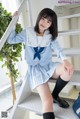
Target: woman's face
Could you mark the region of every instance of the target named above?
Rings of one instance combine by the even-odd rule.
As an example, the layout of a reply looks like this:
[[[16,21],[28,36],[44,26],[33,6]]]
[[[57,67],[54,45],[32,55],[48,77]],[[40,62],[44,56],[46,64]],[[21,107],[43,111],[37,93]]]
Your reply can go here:
[[[51,20],[46,18],[42,17],[39,22],[39,29],[40,33],[44,33],[44,31],[48,29],[51,25],[52,24]]]

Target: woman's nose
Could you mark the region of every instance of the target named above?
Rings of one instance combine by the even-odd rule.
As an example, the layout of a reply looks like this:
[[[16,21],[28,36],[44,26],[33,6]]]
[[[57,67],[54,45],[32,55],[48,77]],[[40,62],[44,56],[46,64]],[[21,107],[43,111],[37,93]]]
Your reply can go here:
[[[46,25],[47,21],[45,20],[44,19],[43,24]]]

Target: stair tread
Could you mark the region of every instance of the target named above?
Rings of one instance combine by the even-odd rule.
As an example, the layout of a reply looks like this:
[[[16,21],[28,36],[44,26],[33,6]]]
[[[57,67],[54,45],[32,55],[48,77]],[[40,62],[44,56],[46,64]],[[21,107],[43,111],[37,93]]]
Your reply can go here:
[[[37,113],[38,114],[42,115],[42,105],[39,95],[36,93],[31,93],[31,94],[26,100],[25,99],[23,103],[22,101],[22,103],[18,105],[18,109],[19,108],[26,110],[29,110]],[[58,105],[54,103],[54,108],[53,106],[55,115],[57,118],[63,119],[66,118],[64,119],[69,119],[73,118],[74,119],[78,119],[75,113],[73,112],[72,107],[73,101],[69,101],[68,99],[68,101],[70,105],[71,106],[67,109],[62,108],[58,106]]]
[[[79,79],[80,75],[80,71],[74,71],[73,76],[72,76],[70,81],[69,84],[74,85],[80,86],[80,77]],[[50,82],[56,82],[56,79],[50,78]]]
[[[71,56],[78,55],[79,57],[80,53],[80,48],[65,48],[63,49],[65,54],[67,55],[65,56]],[[53,50],[52,56],[56,56],[56,54]]]
[[[61,19],[72,18],[76,17],[80,17],[80,13],[75,13],[77,14],[71,14],[63,16],[60,16],[57,18]]]
[[[73,35],[80,34],[80,29],[73,29],[71,30],[59,31],[59,36],[62,35]]]
[[[67,4],[65,5],[59,4],[59,7],[57,4],[57,7],[56,5],[54,9],[57,14],[59,20],[60,19],[66,19],[73,18],[80,17],[80,13],[78,11],[80,10],[77,11],[77,8],[80,9],[80,4]],[[75,10],[76,12],[72,12]],[[67,12],[66,13],[66,11],[67,11]]]

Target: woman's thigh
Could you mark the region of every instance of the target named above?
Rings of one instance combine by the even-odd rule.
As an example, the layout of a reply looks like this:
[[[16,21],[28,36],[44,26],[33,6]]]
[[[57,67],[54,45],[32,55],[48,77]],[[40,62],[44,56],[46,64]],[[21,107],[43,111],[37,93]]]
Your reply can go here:
[[[52,76],[52,78],[56,78],[57,79],[62,73],[64,69],[63,68],[63,64],[61,63],[62,64],[58,64]]]

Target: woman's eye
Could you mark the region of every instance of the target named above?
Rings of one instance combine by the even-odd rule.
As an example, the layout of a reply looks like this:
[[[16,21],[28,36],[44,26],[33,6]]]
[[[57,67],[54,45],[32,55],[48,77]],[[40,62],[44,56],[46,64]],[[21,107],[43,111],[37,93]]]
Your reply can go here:
[[[47,21],[47,23],[51,23],[51,21]]]
[[[47,21],[47,23],[50,23],[50,21]]]

